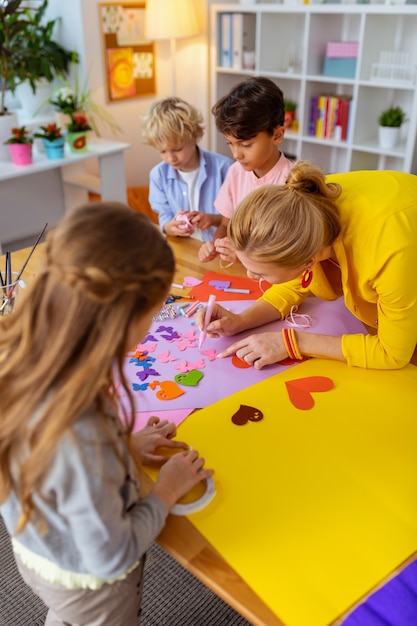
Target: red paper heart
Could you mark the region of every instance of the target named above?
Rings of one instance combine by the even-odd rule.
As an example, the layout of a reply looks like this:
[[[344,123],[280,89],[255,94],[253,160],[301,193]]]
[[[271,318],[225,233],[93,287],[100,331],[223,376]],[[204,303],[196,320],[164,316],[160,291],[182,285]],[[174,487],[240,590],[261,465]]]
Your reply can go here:
[[[247,362],[241,359],[235,354],[232,358],[232,364],[237,368],[243,369],[252,367],[251,366],[251,365],[247,363]]]
[[[334,386],[333,381],[327,377],[319,376],[308,377],[287,381],[285,382],[290,400],[295,407],[302,410],[306,410],[311,409],[314,405],[314,400],[311,393],[315,392],[330,391]]]

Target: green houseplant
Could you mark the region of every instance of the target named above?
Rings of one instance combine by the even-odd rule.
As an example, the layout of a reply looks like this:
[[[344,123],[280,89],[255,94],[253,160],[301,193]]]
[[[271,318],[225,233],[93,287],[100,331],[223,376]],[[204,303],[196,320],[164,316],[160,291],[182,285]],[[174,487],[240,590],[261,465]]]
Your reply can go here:
[[[68,117],[72,117],[74,113],[83,113],[88,116],[88,121],[96,135],[100,136],[98,125],[98,121],[107,126],[114,135],[122,130],[111,115],[101,106],[94,102],[88,84],[89,77],[87,76],[83,84],[81,85],[78,77],[77,58],[74,58],[72,64],[72,80],[71,82],[63,76],[58,77],[61,86],[55,90],[48,101],[58,113]],[[69,118],[66,123],[70,123]]]
[[[407,119],[406,114],[400,106],[393,106],[381,112],[378,119],[379,126],[388,127],[392,127],[399,128]]]
[[[405,111],[399,106],[392,106],[381,112],[378,118],[378,138],[380,147],[387,150],[392,150],[398,142],[400,128],[407,119]]]
[[[0,115],[5,113],[5,96],[7,88],[14,92],[19,84],[28,82],[35,94],[38,83],[42,79],[51,82],[58,76],[67,74],[70,64],[76,57],[76,53],[67,50],[53,39],[53,33],[57,20],[51,20],[44,23],[44,17],[48,4],[48,0],[42,0],[38,8],[33,8],[33,4],[27,7],[24,0],[3,0],[0,4],[0,72],[1,88]]]

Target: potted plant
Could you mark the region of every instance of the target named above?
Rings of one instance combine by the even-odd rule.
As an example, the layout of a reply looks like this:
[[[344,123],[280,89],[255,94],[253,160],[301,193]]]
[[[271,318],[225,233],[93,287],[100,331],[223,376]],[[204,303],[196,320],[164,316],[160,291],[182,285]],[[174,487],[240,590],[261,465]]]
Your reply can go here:
[[[297,103],[295,101],[288,99],[284,99],[284,128],[289,130],[294,120],[297,107]]]
[[[121,127],[117,124],[112,116],[102,107],[93,101],[88,84],[88,75],[84,83],[80,88],[77,67],[77,60],[75,57],[72,64],[72,84],[63,76],[57,77],[61,84],[59,88],[55,90],[49,100],[50,104],[55,108],[58,114],[58,119],[60,124],[66,124],[70,123],[69,118],[75,113],[81,112],[88,115],[88,119],[93,131],[99,138],[100,134],[97,121],[100,120],[103,124],[108,126],[113,134],[122,131]]]
[[[398,140],[400,126],[407,120],[406,114],[400,106],[393,106],[381,112],[378,118],[378,122],[379,126],[378,130],[379,142],[380,146],[384,149],[390,149],[394,148]]]
[[[87,152],[87,132],[93,128],[88,122],[86,115],[81,112],[75,112],[71,114],[71,120],[67,125],[68,132],[67,136],[67,140],[69,147],[72,152]]]
[[[4,142],[9,148],[13,162],[17,165],[26,165],[32,163],[32,149],[33,139],[29,132],[25,126],[11,128],[11,137]]]
[[[48,5],[48,0],[43,0],[41,4],[37,9],[27,7],[24,11],[27,22],[26,26],[18,37],[19,49],[19,55],[15,60],[21,63],[21,76],[22,80],[17,87],[17,94],[24,112],[29,116],[38,111],[40,104],[45,102],[51,90],[50,84],[59,76],[68,74],[71,62],[75,58],[78,62],[78,55],[74,52],[66,49],[52,37],[59,18],[45,21],[45,15]]]
[[[14,93],[18,85],[27,82],[31,85],[32,90],[35,90],[39,80],[44,76],[48,81],[57,76],[65,73],[70,60],[74,58],[73,54],[68,52],[52,40],[52,32],[55,21],[42,25],[41,20],[47,5],[47,0],[42,0],[40,8],[28,8],[26,0],[0,0],[0,159],[9,159],[8,151],[3,147],[4,141],[10,134],[12,128],[17,126],[18,120],[16,112],[8,112],[5,102],[7,90]]]
[[[9,159],[9,152],[7,148],[3,146],[6,139],[17,125],[18,121],[17,114],[13,112],[11,113],[6,109],[5,102],[7,88],[14,92],[15,85],[21,80],[21,66],[19,62],[16,66],[15,60],[18,53],[20,35],[27,26],[27,19],[25,13],[20,7],[22,0],[3,0],[0,4],[0,159]]]
[[[65,138],[60,127],[58,127],[56,123],[51,123],[40,127],[40,131],[34,132],[34,137],[42,139],[46,154],[48,159],[58,159],[64,157]]]

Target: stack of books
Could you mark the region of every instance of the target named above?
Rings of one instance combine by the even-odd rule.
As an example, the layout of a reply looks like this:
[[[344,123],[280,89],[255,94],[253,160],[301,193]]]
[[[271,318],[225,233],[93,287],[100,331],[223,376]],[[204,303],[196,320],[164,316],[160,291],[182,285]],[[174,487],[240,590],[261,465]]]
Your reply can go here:
[[[324,94],[322,95],[315,95],[310,98],[310,112],[308,134],[319,138],[330,139],[338,141],[347,141],[349,130],[349,124],[352,108],[352,97],[347,95],[332,95]]]

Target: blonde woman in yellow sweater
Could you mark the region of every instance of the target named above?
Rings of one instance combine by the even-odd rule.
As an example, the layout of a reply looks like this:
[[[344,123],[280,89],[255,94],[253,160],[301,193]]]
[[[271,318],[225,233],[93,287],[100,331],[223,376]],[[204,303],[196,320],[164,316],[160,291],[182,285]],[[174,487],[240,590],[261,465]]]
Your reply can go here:
[[[258,369],[291,356],[320,357],[344,361],[353,366],[380,369],[400,369],[411,361],[417,342],[417,176],[395,171],[361,171],[325,176],[320,169],[307,162],[299,161],[291,171],[285,185],[267,185],[252,192],[240,203],[230,222],[228,235],[249,277],[272,285],[259,300],[240,314],[234,314],[216,304],[207,330],[208,336],[230,336],[285,317],[293,305],[300,305],[305,298],[313,296],[332,301],[342,295],[348,309],[367,326],[369,333],[334,336],[297,331],[258,333],[237,341],[218,356],[224,357],[235,354]],[[198,313],[197,324],[202,328],[205,310]]]

